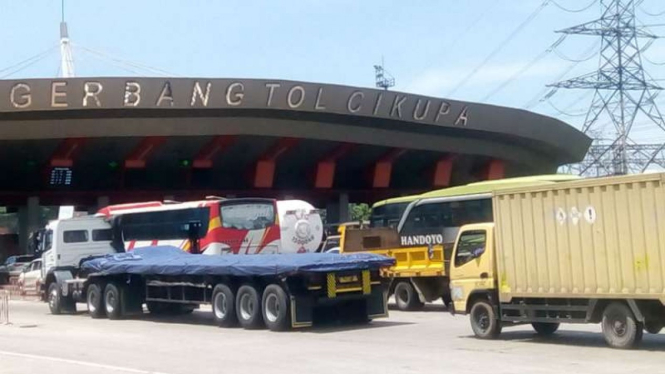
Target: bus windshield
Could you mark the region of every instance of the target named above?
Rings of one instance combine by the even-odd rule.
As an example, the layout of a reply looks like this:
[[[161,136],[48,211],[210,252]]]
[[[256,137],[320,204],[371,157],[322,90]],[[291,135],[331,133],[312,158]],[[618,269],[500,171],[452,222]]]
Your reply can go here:
[[[370,217],[370,227],[397,227],[398,224],[404,211],[409,204],[409,202],[403,202],[399,203],[389,203],[373,208]]]
[[[251,202],[253,203],[244,203],[222,204],[220,210],[221,219],[223,228],[229,229],[248,230],[253,230],[264,229],[275,224],[275,211],[273,203]]]

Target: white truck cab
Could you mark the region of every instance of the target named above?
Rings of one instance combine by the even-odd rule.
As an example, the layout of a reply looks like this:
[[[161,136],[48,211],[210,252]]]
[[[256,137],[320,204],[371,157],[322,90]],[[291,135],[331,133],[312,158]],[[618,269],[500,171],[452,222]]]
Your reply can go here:
[[[116,253],[124,250],[120,248],[114,248],[113,233],[112,225],[103,217],[86,216],[52,221],[46,226],[42,242],[43,250],[42,258],[43,262],[42,269],[43,289],[46,299],[50,301],[51,293],[60,291],[64,297],[69,295],[67,284],[72,282],[77,276],[81,260],[94,256]]]

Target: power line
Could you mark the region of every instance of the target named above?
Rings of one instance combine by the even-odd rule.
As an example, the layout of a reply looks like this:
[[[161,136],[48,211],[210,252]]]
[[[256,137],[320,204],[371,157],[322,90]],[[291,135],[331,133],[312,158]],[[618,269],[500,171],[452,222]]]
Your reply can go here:
[[[567,56],[557,48],[557,49],[554,49],[555,54],[562,59],[570,62],[574,62],[579,63],[587,61],[595,57],[596,57],[596,51],[592,50],[587,57],[580,58],[578,59],[574,59]]]
[[[546,86],[523,105],[523,109],[530,109],[534,107],[545,100],[553,95],[557,90],[556,88],[552,88]],[[562,79],[576,67],[582,62],[574,62],[560,73],[555,79],[556,82]],[[597,48],[601,42],[597,41],[581,54],[580,53],[580,57],[586,55]]]
[[[665,62],[655,62],[650,59],[645,55],[642,55],[643,58],[648,62],[654,65],[665,65]]]
[[[529,70],[549,54],[561,44],[566,37],[566,35],[563,35],[549,47],[544,51],[529,62],[525,66],[518,70],[514,73],[506,80],[502,83],[480,100],[482,102],[486,102],[493,96],[501,91]]]
[[[16,72],[20,71],[29,66],[41,60],[56,49],[59,47],[56,45],[42,52],[7,67],[0,70],[0,74],[13,69],[20,68],[8,74],[3,76],[3,78],[10,76]],[[25,64],[29,64],[28,66],[22,67]]]
[[[75,44],[76,48],[93,55],[111,62],[111,61],[120,65],[132,67],[136,69],[147,71],[158,74],[164,76],[174,76],[179,77],[179,75],[167,71],[162,69],[153,67],[140,63],[122,59],[112,56],[106,53]],[[130,71],[132,70],[126,69],[124,69]]]
[[[500,3],[499,1],[493,1],[490,6],[486,8],[484,12],[480,13],[473,21],[468,24],[466,28],[461,31],[460,33],[455,35],[451,44],[447,46],[446,50],[452,50],[456,47],[459,42],[463,40],[467,33],[475,28],[475,27],[486,15],[491,13]],[[432,67],[433,63],[429,63],[423,70],[424,72]]]
[[[575,10],[566,8],[562,6],[555,1],[552,1],[553,4],[560,9],[567,12],[576,13],[582,12],[587,10],[593,6],[595,3],[596,5],[597,0],[593,0],[590,4],[582,8]]]
[[[551,101],[552,100],[547,100],[547,103],[557,112],[562,115],[570,117],[581,117],[586,115],[586,111],[580,113],[572,114],[560,109],[554,105]]]
[[[550,0],[545,0],[521,23],[509,34],[507,38],[502,41],[485,59],[468,74],[451,90],[447,93],[447,97],[453,96],[456,92],[470,80],[490,61],[517,35],[532,21],[533,21],[540,12],[549,4]]]
[[[665,15],[665,10],[661,11],[663,12],[656,13],[652,13],[648,11],[642,7],[640,7],[640,10],[647,15],[654,17],[658,17],[664,15]]]

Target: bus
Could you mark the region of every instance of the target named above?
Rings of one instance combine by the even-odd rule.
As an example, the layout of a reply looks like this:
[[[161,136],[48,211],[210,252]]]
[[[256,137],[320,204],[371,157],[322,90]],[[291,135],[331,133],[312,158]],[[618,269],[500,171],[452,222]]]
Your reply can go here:
[[[188,202],[163,202],[157,201],[112,205],[99,210],[97,214],[117,221],[118,227],[122,227],[122,240],[127,251],[142,247],[160,245],[172,245],[189,252],[211,255],[224,254],[263,254],[315,252],[322,242],[323,226],[319,211],[307,202],[299,200],[280,200],[257,198],[224,199],[217,197],[209,197],[204,200]],[[189,230],[199,230],[192,233],[192,237],[201,237],[199,241],[173,238],[183,238],[182,231],[185,226]]]
[[[411,201],[404,210],[399,222],[396,227],[399,234],[400,243],[403,247],[438,244],[452,244],[455,240],[460,227],[467,224],[492,221],[492,208],[491,195],[493,191],[522,187],[538,186],[581,179],[579,176],[560,174],[510,178],[472,183],[466,185],[433,191],[421,194]]]
[[[391,227],[396,228],[404,211],[410,203],[418,199],[419,195],[409,195],[411,196],[406,196],[391,198],[379,201],[373,204],[369,220],[369,227]]]

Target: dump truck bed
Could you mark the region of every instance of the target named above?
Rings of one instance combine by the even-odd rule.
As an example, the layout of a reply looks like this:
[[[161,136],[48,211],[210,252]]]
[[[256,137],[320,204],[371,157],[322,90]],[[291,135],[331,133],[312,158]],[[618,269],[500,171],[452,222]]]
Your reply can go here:
[[[347,228],[341,232],[341,253],[366,253],[385,256],[395,260],[394,266],[382,270],[382,275],[389,278],[428,277],[436,277],[445,276],[447,273],[450,251],[444,251],[444,245],[437,245],[410,247],[404,247],[400,246],[399,236],[396,230],[391,228],[351,229]]]
[[[507,302],[517,297],[617,298],[665,299],[665,194],[663,174],[648,174],[630,177],[595,179],[557,184],[539,188],[524,188],[494,194],[493,202],[496,228],[496,259],[501,302]]]

